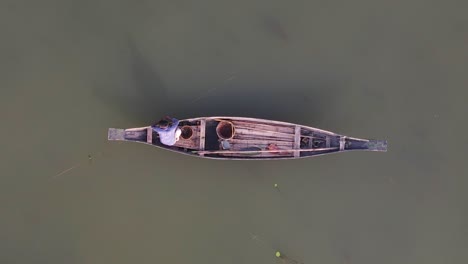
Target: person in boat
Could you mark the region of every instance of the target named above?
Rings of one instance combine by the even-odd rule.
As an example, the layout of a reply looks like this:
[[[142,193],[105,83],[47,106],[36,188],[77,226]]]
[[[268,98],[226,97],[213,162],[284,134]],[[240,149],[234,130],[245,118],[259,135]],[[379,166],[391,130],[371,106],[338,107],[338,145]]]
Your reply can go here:
[[[153,125],[152,124],[152,129],[159,134],[160,142],[163,144],[170,146],[174,145],[179,139],[179,138],[181,134],[181,129],[178,128],[179,120],[175,118],[173,118],[166,116],[166,117],[162,119],[157,123]]]

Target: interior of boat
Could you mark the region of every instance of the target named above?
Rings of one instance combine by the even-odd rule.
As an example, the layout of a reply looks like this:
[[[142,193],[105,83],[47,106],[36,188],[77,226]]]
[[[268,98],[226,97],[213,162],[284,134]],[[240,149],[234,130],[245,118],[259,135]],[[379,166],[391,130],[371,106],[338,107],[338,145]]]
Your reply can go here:
[[[149,127],[122,129],[109,128],[108,140],[118,140],[133,141],[157,146],[163,148],[192,155],[224,159],[273,159],[296,158],[318,155],[347,150],[387,151],[387,142],[383,140],[370,140],[354,138],[315,128],[282,122],[251,118],[229,117],[212,117],[208,118],[199,118],[180,120],[178,127],[181,131],[179,139],[173,146],[167,146],[160,142],[158,133]]]
[[[297,125],[272,123],[267,121],[261,122],[257,120],[229,119],[214,119],[182,120],[178,123],[182,133],[179,139],[174,146],[169,147],[161,144],[158,139],[158,135],[155,131],[150,135],[152,144],[171,149],[204,156],[208,157],[239,158],[251,159],[256,158],[288,158],[308,156],[335,151],[340,147],[339,137],[335,135],[323,133]]]

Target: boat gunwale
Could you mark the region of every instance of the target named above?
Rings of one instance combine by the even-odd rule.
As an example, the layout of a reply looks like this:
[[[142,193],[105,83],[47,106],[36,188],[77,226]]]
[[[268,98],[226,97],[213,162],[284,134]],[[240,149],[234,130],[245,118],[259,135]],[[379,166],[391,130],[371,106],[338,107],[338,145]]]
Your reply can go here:
[[[170,147],[166,147],[144,141],[132,140],[123,139],[119,141],[135,142],[157,147],[161,149],[168,150],[176,153],[205,159],[222,160],[257,160],[255,161],[264,160],[286,160],[307,158],[344,152],[357,151],[387,152],[387,150],[350,149],[329,150],[322,153],[317,153],[313,155],[293,156],[263,157],[265,158],[257,157],[224,157],[220,156],[216,157],[212,157],[208,151],[204,151],[204,155],[196,154],[202,150],[187,151],[187,152],[176,149]],[[310,126],[289,122],[259,118],[236,116],[204,116],[200,117],[190,118],[184,119],[180,119],[180,122],[194,122],[202,120],[218,120],[216,121],[225,120],[234,120],[245,121],[277,125],[294,127],[296,126],[332,136],[344,137],[348,139],[366,142],[372,141],[370,139],[366,139],[347,136],[330,131]],[[143,127],[139,127],[123,129],[125,132],[138,131],[144,131],[152,126],[145,126]],[[243,154],[242,150],[236,153]],[[312,151],[301,151],[304,152],[314,152]]]

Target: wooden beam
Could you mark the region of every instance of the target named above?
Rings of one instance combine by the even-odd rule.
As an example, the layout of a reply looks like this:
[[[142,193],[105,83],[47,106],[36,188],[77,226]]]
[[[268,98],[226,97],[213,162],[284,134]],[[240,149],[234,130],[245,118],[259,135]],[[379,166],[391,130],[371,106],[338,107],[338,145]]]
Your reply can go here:
[[[153,136],[152,138],[153,131],[151,127],[148,127],[147,130],[147,143],[153,144],[152,143],[152,142]]]
[[[312,132],[312,136],[309,137],[308,142],[308,146],[309,148],[313,148],[313,141],[314,137]]]
[[[293,142],[294,144],[294,139],[293,137],[289,138],[283,138],[271,136],[261,136],[255,135],[241,134],[237,134],[237,132],[234,136],[233,140],[259,140],[276,141],[274,142],[280,141],[286,143],[290,143],[292,147]]]
[[[253,146],[258,145],[262,145],[275,144],[279,146],[286,146],[293,147],[293,143],[290,141],[284,141],[272,140],[252,139],[230,139],[229,142],[233,144],[244,144]]]
[[[295,126],[294,142],[294,146],[293,147],[296,151],[294,151],[294,157],[298,157],[300,156],[300,152],[298,151],[300,148],[301,131],[301,127],[299,126]]]
[[[200,135],[199,150],[202,150],[202,152],[205,148],[205,138],[206,124],[206,120],[204,119],[203,118],[200,122]],[[203,155],[202,153],[201,155]]]
[[[254,129],[244,128],[235,127],[235,133],[237,134],[246,135],[265,136],[266,136],[291,139],[291,141],[294,137],[294,134],[292,133],[286,133],[271,131],[263,131]]]
[[[125,131],[143,131],[147,129],[147,128],[151,128],[151,126],[147,126],[145,127],[129,128],[125,129]]]
[[[289,126],[289,127],[271,124],[267,125],[268,124],[262,124],[251,122],[247,122],[232,120],[231,122],[234,124],[236,128],[248,128],[261,131],[270,131],[286,133],[290,134],[294,133],[294,128],[293,126]]]
[[[338,150],[338,148],[318,148],[316,149],[301,149],[297,150],[293,149],[289,149],[269,150],[254,150],[250,151],[250,150],[246,151],[238,150],[230,150],[210,151],[193,151],[193,153],[196,153],[201,155],[204,154],[242,154],[263,153],[279,153],[296,151],[299,152],[315,152],[333,150]]]
[[[347,137],[341,136],[340,139],[340,143],[339,141],[340,145],[340,151],[344,150],[345,146],[345,138]]]

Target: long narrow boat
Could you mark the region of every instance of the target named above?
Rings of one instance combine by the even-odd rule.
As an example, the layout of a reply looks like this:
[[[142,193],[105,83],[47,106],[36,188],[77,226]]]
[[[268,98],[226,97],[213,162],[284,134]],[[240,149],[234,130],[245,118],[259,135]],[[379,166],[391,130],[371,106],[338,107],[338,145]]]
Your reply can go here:
[[[203,117],[180,120],[179,127],[182,133],[175,145],[167,146],[161,143],[157,132],[152,131],[151,126],[124,129],[108,128],[108,140],[128,141],[141,143],[184,154],[205,158],[235,160],[258,160],[291,159],[311,157],[321,155],[350,151],[387,151],[387,140],[370,140],[351,137],[312,127],[285,122],[254,118],[217,116],[215,117]]]

